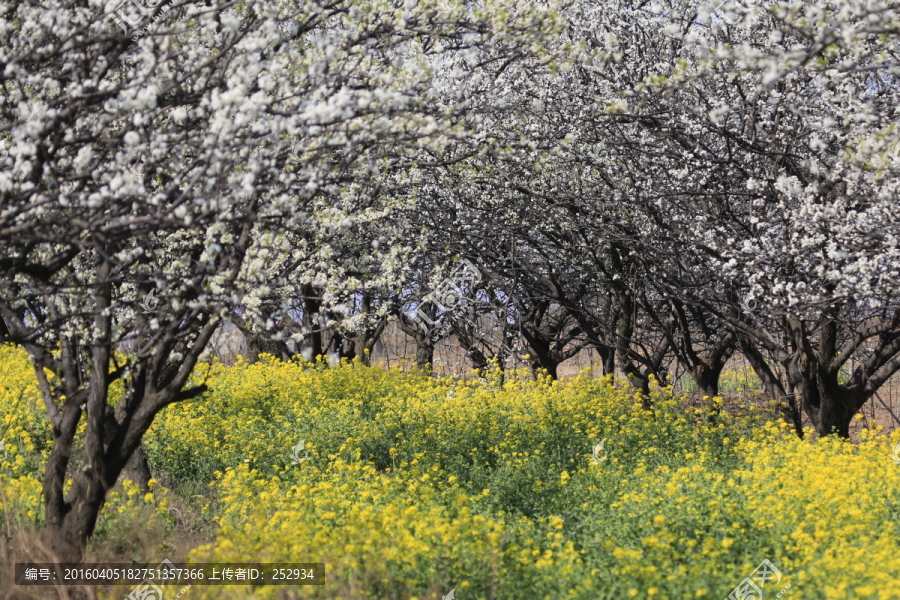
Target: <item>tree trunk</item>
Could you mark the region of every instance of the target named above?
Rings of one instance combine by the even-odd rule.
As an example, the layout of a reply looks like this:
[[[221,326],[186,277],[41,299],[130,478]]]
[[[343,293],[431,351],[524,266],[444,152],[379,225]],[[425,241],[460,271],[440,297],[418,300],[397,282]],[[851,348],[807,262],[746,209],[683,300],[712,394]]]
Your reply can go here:
[[[290,360],[291,354],[286,345],[282,342],[267,339],[264,335],[247,333],[247,355],[246,359],[249,364],[254,364],[258,362],[261,354],[271,354],[279,358],[284,361]]]
[[[552,380],[558,380],[558,363],[551,361],[541,361],[541,368],[544,369]]]
[[[45,525],[44,531],[45,541],[53,557],[58,561],[76,563],[81,561],[87,542],[94,530],[101,509],[104,503],[108,487],[94,473],[86,472],[84,477],[77,482],[70,497],[75,496],[75,501],[71,504],[67,503],[64,511],[45,515],[50,519]]]
[[[796,433],[800,439],[804,437],[801,414],[793,393],[787,393],[780,381],[765,361],[764,357],[751,342],[742,336],[739,340],[742,353],[747,359],[756,374],[759,378],[763,388],[769,397],[779,402],[779,408],[785,420],[794,427]],[[783,401],[788,402],[786,407],[780,406]]]
[[[545,370],[552,380],[556,380],[559,362],[554,355],[551,345],[540,336],[540,332],[527,330],[530,328],[526,327],[522,331],[528,343],[528,348],[532,357],[529,363],[532,374],[536,379],[541,370]]]
[[[615,348],[611,346],[603,346],[601,347],[595,347],[600,357],[601,361],[603,375],[615,374]]]
[[[699,364],[694,366],[691,370],[691,374],[698,387],[700,394],[704,397],[708,397],[711,399],[719,395],[719,381],[721,372],[724,367],[724,363],[711,365]]]
[[[138,485],[142,494],[150,493],[149,482],[152,476],[146,454],[141,443],[137,448],[128,461],[125,466],[120,477],[121,480],[128,479]],[[114,410],[112,406],[107,406],[103,430],[104,434],[104,448],[107,449],[112,441],[119,427],[119,423],[116,419]],[[168,377],[173,373],[167,373]]]
[[[367,335],[361,334],[354,338],[353,344],[355,356],[359,358],[360,362],[365,366],[371,366],[371,352],[368,348],[368,340]]]
[[[434,344],[426,333],[422,335],[417,335],[415,339],[416,343],[415,365],[416,369],[428,373],[433,373],[434,348]]]
[[[489,367],[489,363],[487,358],[480,348],[473,346],[466,350],[466,356],[470,361],[474,370],[480,373],[483,373],[487,371]],[[498,367],[503,369],[503,365],[502,361],[498,361]]]
[[[435,346],[438,340],[444,337],[440,330],[432,326],[426,326],[425,321],[433,324],[435,319],[435,306],[431,305],[426,308],[420,308],[416,318],[411,318],[398,309],[395,313],[398,317],[398,323],[402,331],[407,335],[413,338],[416,346],[415,361],[415,369],[428,374],[433,374],[433,366]]]
[[[630,359],[630,346],[633,334],[633,321],[632,317],[634,305],[630,290],[620,285],[617,288],[617,295],[619,303],[615,334],[616,338],[615,356],[619,368],[632,386],[641,392],[642,407],[647,410],[651,410],[649,379],[637,369]]]
[[[315,361],[324,354],[324,344],[323,340],[321,319],[319,315],[320,306],[319,299],[319,293],[312,285],[306,284],[303,288],[303,312],[301,318],[301,331],[306,332],[304,338],[302,346],[308,347],[311,361]]]
[[[453,320],[450,327],[453,333],[456,337],[460,347],[465,350],[466,357],[472,364],[472,368],[479,373],[485,373],[489,367],[488,359],[471,330],[470,326],[457,320]],[[499,358],[497,363],[500,369],[503,369],[503,360]]]
[[[382,318],[375,327],[365,326],[353,336],[354,355],[359,358],[362,364],[366,366],[371,366],[372,354],[376,344],[381,337],[387,325],[387,318]],[[368,296],[364,296],[362,307],[363,313],[368,314],[371,310],[371,301]]]
[[[539,356],[529,361],[529,366],[533,377],[536,379],[544,371],[553,380],[558,379],[558,364],[546,357]]]
[[[133,482],[138,485],[142,494],[150,493],[149,482],[152,477],[152,475],[147,457],[142,445],[141,444],[132,455],[125,467],[122,475],[120,479],[129,479]]]
[[[849,439],[849,426],[854,416],[863,406],[867,398],[861,383],[851,387],[841,385],[837,382],[841,364],[833,359],[837,355],[836,336],[837,329],[833,319],[819,328],[816,334],[818,339],[818,353],[813,349],[804,322],[795,316],[789,315],[786,320],[789,330],[794,351],[785,365],[789,380],[796,392],[800,394],[803,407],[813,424],[819,437],[834,434]]]
[[[835,434],[843,438],[850,438],[849,428],[854,416],[862,407],[866,401],[866,397],[860,390],[848,389],[838,384],[836,373],[829,373],[824,377],[817,377],[811,380],[807,379],[803,380],[801,384],[795,386],[803,399],[803,406],[819,436],[831,435]]]

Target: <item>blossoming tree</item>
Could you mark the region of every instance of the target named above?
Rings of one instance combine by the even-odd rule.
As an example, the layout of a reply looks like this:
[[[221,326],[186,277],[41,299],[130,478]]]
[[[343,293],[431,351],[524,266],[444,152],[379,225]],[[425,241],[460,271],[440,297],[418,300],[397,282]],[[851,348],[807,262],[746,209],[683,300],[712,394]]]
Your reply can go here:
[[[7,158],[0,167],[0,337],[22,345],[30,354],[52,428],[53,442],[43,481],[45,525],[52,550],[65,560],[79,560],[108,493],[158,412],[168,404],[200,396],[207,388],[193,370],[223,317],[235,311],[247,319],[267,320],[264,299],[299,296],[302,285],[318,285],[326,299],[341,294],[346,261],[355,261],[363,284],[373,286],[399,269],[403,243],[393,238],[390,225],[365,213],[360,195],[391,178],[415,177],[410,157],[469,134],[459,118],[496,85],[491,73],[516,57],[534,53],[557,19],[551,10],[525,3],[484,4],[476,8],[444,2],[320,1],[174,4],[106,6],[116,19],[98,2],[75,4],[54,1],[4,4],[0,16],[0,137]],[[362,257],[333,252],[335,232],[382,226],[385,244]],[[438,97],[433,64],[452,60],[468,84],[454,98]],[[70,487],[66,474],[77,467]]]

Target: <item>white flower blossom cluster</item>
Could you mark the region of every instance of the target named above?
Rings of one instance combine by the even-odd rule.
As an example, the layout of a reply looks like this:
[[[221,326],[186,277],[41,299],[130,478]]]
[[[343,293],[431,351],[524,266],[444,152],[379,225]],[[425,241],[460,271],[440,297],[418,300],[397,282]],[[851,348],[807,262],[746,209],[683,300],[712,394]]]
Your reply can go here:
[[[38,297],[77,281],[86,293],[63,292],[74,313],[91,314],[96,261],[111,261],[116,304],[131,328],[139,315],[135,304],[149,287],[159,288],[163,306],[228,306],[264,322],[266,315],[253,313],[274,295],[295,296],[297,287],[310,283],[325,287],[329,303],[359,288],[380,287],[399,278],[407,234],[367,208],[397,204],[396,181],[423,152],[440,152],[450,140],[470,136],[460,118],[497,87],[491,64],[541,52],[543,39],[559,25],[551,6],[503,2],[470,9],[460,4],[440,2],[357,2],[260,2],[198,6],[147,13],[140,35],[115,21],[116,6],[19,3],[0,7],[0,71],[2,78],[0,136],[9,158],[0,168],[0,241],[10,262],[2,268],[5,302],[23,302],[22,294]],[[444,60],[466,76],[452,97],[435,72]],[[36,261],[51,262],[49,277],[36,283],[27,268]],[[87,334],[89,319],[66,320],[66,326]]]

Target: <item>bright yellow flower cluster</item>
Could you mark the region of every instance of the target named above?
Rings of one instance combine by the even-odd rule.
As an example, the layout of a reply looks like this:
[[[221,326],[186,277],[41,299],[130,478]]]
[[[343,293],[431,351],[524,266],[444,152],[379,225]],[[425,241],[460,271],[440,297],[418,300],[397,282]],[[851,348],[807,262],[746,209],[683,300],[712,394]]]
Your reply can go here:
[[[49,454],[52,439],[48,420],[40,397],[35,374],[25,351],[8,345],[0,345],[0,498],[3,510],[0,514],[0,525],[14,514],[23,515],[36,523],[42,517],[41,498],[41,475],[44,461]]]
[[[746,366],[735,369],[724,369],[720,375],[719,384],[719,392],[739,392],[747,390],[756,391],[760,391],[761,387],[761,382],[752,367]]]
[[[710,418],[708,409],[686,410],[664,389],[655,392],[652,411],[643,410],[633,391],[585,377],[559,382],[529,380],[524,373],[492,373],[465,383],[348,363],[336,369],[304,362],[282,363],[269,358],[258,364],[212,365],[197,372],[213,390],[204,397],[165,408],[144,439],[153,470],[177,483],[215,485],[218,528],[216,539],[191,551],[192,560],[206,562],[325,562],[326,585],[305,587],[193,586],[183,598],[385,598],[410,599],[439,598],[454,588],[459,599],[724,598],[766,558],[779,568],[782,581],[765,585],[765,598],[773,598],[788,585],[784,600],[831,598],[900,599],[900,467],[889,456],[900,435],[867,434],[859,444],[836,440],[802,441],[758,411]],[[146,504],[165,511],[167,493],[157,487],[149,500],[127,485],[123,498],[110,497],[109,519],[118,518]],[[0,410],[7,410],[14,398],[3,396]]]
[[[735,573],[734,586],[766,558],[779,565],[784,577],[779,586],[791,583],[790,598],[900,598],[900,467],[890,459],[890,446],[900,441],[900,433],[889,438],[871,433],[859,444],[830,438],[811,443],[787,434],[781,425],[768,424],[750,438],[741,440],[735,448],[740,467],[723,471],[707,460],[675,469],[663,467],[642,471],[631,490],[617,498],[606,517],[625,523],[606,544],[621,559],[614,572],[620,577],[648,585],[661,580],[695,582],[699,598],[722,590],[723,564]]]
[[[721,372],[718,384],[720,393],[728,393],[748,391],[752,391],[757,393],[761,393],[761,382],[752,367],[748,366],[743,366],[735,369],[725,369]],[[699,390],[696,384],[688,375],[684,375],[681,381],[683,391],[691,392]]]

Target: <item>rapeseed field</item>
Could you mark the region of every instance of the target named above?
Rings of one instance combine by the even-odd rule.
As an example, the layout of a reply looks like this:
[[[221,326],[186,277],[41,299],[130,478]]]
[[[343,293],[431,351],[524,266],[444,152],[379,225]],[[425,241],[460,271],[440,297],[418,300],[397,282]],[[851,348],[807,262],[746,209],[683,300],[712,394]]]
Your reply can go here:
[[[900,599],[900,458],[893,449],[900,439],[869,431],[859,443],[830,439],[801,441],[769,415],[749,407],[735,415],[687,409],[664,389],[656,390],[650,412],[633,393],[608,381],[583,377],[557,382],[497,371],[468,382],[432,378],[396,369],[267,360],[257,364],[206,365],[195,374],[212,389],[205,397],[165,408],[144,441],[153,472],[160,480],[146,496],[127,484],[112,491],[97,536],[125,535],[114,523],[135,511],[150,511],[174,528],[172,505],[185,490],[211,489],[203,499],[215,532],[190,550],[187,559],[198,562],[325,562],[327,582],[322,586],[194,586],[179,598],[249,598],[440,599],[454,589],[455,599],[725,599],[767,560],[777,571],[757,582],[766,599]],[[51,436],[25,353],[0,348],[0,483],[5,527],[18,519],[40,525],[40,474]],[[125,597],[121,590],[100,592],[103,598]]]

